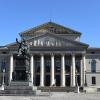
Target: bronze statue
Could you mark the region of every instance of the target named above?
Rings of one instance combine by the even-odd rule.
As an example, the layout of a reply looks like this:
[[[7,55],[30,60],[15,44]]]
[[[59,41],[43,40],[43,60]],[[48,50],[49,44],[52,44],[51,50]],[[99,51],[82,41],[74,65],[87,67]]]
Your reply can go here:
[[[16,37],[16,41],[19,46],[18,49],[18,56],[28,56],[29,54],[29,46],[25,39],[21,36],[21,40],[20,43]]]
[[[18,54],[19,58],[20,56],[24,56],[23,57],[25,61],[26,72],[27,76],[26,74],[27,78],[26,78],[29,82],[30,78],[30,75],[29,77],[30,73],[29,69],[30,65],[30,51],[29,53],[30,49],[29,51],[29,46],[28,42],[24,39],[24,36],[23,38],[21,34],[20,37],[21,35],[21,41],[18,41],[17,37],[16,40],[16,41],[18,45]],[[13,74],[15,74],[14,72]]]

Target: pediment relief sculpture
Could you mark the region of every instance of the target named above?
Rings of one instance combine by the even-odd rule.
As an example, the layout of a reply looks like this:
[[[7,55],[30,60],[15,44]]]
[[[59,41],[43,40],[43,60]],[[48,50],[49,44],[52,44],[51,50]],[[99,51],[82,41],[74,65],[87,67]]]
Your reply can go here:
[[[69,46],[76,46],[75,43],[72,43],[68,41],[63,40],[62,38],[60,39],[61,38],[57,38],[54,36],[55,37],[47,35],[45,36],[41,36],[33,39],[29,42],[31,46],[43,46],[52,47],[52,46],[56,47]]]

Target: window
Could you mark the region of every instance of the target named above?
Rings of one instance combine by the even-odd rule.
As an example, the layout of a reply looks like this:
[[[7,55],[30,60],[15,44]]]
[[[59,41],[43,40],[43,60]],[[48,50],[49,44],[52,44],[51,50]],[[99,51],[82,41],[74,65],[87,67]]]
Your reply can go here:
[[[92,77],[92,84],[95,85],[96,83],[96,77]]]
[[[57,33],[56,32],[56,28],[54,27],[50,27],[47,29],[51,32]]]
[[[91,52],[91,54],[95,54],[95,52]]]
[[[96,71],[96,60],[92,60],[91,65],[91,72],[95,73]]]
[[[7,52],[2,52],[2,54],[7,54]]]

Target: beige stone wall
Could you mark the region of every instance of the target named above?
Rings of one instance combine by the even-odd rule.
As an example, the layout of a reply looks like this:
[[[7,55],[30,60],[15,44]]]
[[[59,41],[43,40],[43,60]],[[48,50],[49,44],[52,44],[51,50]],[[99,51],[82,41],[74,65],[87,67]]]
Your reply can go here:
[[[96,54],[87,54],[86,59],[86,75],[87,85],[90,86],[100,86],[100,55]],[[91,61],[94,60],[96,61],[96,73],[92,73],[91,70]],[[92,77],[96,77],[96,85],[93,85],[92,82]]]

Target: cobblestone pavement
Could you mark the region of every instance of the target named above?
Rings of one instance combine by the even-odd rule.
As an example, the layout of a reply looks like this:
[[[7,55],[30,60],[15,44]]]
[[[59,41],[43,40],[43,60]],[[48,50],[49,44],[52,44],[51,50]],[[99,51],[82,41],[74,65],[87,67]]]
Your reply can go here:
[[[89,94],[79,93],[80,94],[74,93],[64,93],[66,92],[62,93],[63,92],[59,93],[51,93],[50,95],[46,96],[47,95],[43,96],[0,96],[0,100],[100,100],[100,93],[93,94]]]

